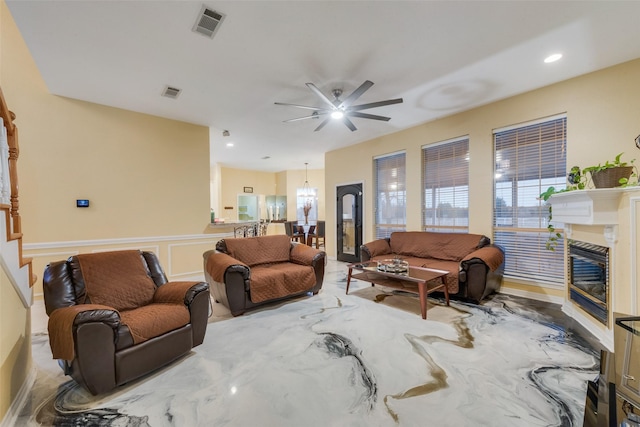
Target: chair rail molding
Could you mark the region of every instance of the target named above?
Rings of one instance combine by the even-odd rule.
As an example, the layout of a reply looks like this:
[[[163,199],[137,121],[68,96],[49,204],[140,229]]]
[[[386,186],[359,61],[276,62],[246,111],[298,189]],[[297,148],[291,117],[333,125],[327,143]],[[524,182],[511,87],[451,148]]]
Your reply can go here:
[[[24,250],[29,251],[44,249],[49,249],[75,247],[102,246],[103,245],[126,244],[149,243],[155,242],[174,241],[196,240],[219,239],[227,237],[233,237],[233,232],[229,233],[204,234],[184,235],[159,236],[141,237],[130,237],[103,239],[97,239],[53,242],[29,243],[23,245]]]

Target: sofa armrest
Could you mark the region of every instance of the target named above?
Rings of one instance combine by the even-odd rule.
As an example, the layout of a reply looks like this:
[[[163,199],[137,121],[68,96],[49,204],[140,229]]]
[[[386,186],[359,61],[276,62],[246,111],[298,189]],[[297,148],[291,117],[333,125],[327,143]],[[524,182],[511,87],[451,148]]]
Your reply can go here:
[[[190,316],[190,323],[192,327],[193,347],[199,345],[203,342],[206,331],[207,322],[210,312],[209,286],[206,282],[184,281],[176,281],[174,282],[168,282],[158,288],[155,292],[153,302],[158,303],[179,304],[183,303],[188,307]]]
[[[99,323],[105,325],[113,330],[113,339],[115,340],[116,332],[121,323],[118,311],[110,307],[97,304],[82,304],[68,307],[64,307],[54,310],[49,317],[48,328],[50,345],[54,359],[73,360],[75,356],[74,333],[74,329],[81,325],[95,323]]]
[[[362,262],[368,261],[374,257],[381,255],[387,255],[392,253],[390,245],[390,241],[389,237],[384,239],[378,239],[361,245],[360,257]]]
[[[494,271],[498,269],[504,262],[504,253],[501,248],[495,245],[489,245],[478,249],[465,256],[461,262],[463,266],[467,263],[473,260],[480,260],[488,267],[490,271]]]
[[[189,305],[199,293],[208,291],[209,287],[207,283],[203,282],[189,281],[176,281],[174,282],[168,282],[158,288],[154,295],[153,301],[156,303],[170,303],[175,304],[184,303],[185,305]]]
[[[325,252],[318,249],[313,248],[305,244],[293,242],[290,254],[290,261],[297,264],[304,265],[314,266],[318,262],[324,263],[325,256],[326,256]]]
[[[203,253],[204,263],[204,269],[205,277],[215,301],[220,303],[229,308],[234,316],[244,313],[246,294],[249,288],[250,270],[249,266],[226,254],[211,250]]]
[[[476,250],[465,257],[460,263],[459,280],[460,285],[464,287],[462,296],[477,303],[481,301],[490,293],[498,291],[501,285],[504,266],[504,252],[498,245],[490,245]]]
[[[227,254],[213,251],[205,252],[205,257],[204,261],[205,265],[205,271],[215,282],[225,282],[225,276],[230,273],[238,273],[242,275],[244,280],[248,280],[250,276],[250,271],[249,266]]]

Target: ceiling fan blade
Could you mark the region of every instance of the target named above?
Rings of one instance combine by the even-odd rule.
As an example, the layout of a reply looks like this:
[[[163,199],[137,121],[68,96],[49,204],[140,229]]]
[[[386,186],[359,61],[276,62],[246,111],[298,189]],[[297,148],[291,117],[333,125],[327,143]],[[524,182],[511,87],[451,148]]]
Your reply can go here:
[[[398,99],[393,99],[365,104],[358,105],[354,106],[348,108],[348,111],[359,111],[365,109],[374,108],[389,105],[395,104],[404,102],[402,98],[396,98]]]
[[[283,123],[293,122],[308,119],[314,119],[318,118],[322,115],[327,114],[326,112],[314,112],[314,114],[307,116],[296,118],[285,120],[284,119]]]
[[[329,110],[322,107],[316,107],[294,104],[286,103],[276,102],[273,104],[278,105],[289,106],[306,109],[328,112]]]
[[[323,101],[332,107],[332,110],[336,108],[336,107],[332,101],[325,95],[312,83],[306,83],[307,87],[311,90]]]
[[[314,128],[314,131],[318,131],[324,127],[331,119],[330,115],[329,117],[325,118],[315,130]]]
[[[355,112],[350,112],[346,113],[347,116],[352,117],[364,118],[369,119],[385,121],[389,121],[390,117],[381,116],[379,115],[375,115],[364,113],[357,112],[353,111]]]
[[[345,108],[349,106],[354,102],[366,91],[371,87],[374,83],[368,80],[367,80],[356,89],[346,98],[342,101],[338,108]]]
[[[348,116],[344,116],[342,119],[342,120],[344,123],[352,132],[357,130],[357,129],[353,123],[346,117]]]

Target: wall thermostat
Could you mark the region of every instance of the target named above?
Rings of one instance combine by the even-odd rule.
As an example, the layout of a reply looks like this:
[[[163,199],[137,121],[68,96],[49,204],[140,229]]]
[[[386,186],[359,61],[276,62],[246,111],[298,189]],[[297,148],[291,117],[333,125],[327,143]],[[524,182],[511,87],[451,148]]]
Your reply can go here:
[[[81,207],[89,207],[89,200],[87,199],[77,199],[76,202],[76,206],[80,208]]]

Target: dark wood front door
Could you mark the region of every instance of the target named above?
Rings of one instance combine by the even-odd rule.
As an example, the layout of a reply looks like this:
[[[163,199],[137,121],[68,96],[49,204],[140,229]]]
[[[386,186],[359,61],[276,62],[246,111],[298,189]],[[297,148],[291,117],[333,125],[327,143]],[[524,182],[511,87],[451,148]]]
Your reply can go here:
[[[360,247],[362,244],[362,184],[351,184],[337,187],[337,233],[336,237],[337,247],[337,260],[351,263],[360,261]]]

